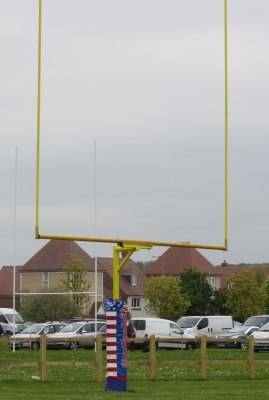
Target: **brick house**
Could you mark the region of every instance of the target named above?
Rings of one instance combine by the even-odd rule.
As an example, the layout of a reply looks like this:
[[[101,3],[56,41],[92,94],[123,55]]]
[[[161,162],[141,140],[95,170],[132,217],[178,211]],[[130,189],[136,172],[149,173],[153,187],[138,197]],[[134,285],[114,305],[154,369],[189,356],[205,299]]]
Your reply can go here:
[[[59,287],[65,276],[64,268],[67,264],[68,258],[82,258],[85,267],[87,271],[87,278],[90,285],[89,291],[95,292],[95,260],[74,241],[64,240],[51,240],[22,266],[18,268],[19,278],[19,286],[21,291],[36,292],[46,288],[50,289]],[[133,261],[129,259],[120,272],[120,296],[128,305],[132,316],[138,315],[145,316],[144,303],[142,298],[143,288],[147,278],[145,275]],[[105,297],[112,297],[113,275],[113,258],[97,258],[97,279],[98,309],[101,314],[103,311],[101,305]],[[92,295],[90,303],[87,306],[86,315],[93,314],[94,306],[94,295]]]
[[[13,275],[14,271],[12,266],[3,266],[1,270],[0,271],[0,308],[13,308]],[[16,276],[15,281],[15,288],[16,292],[19,292],[19,273],[16,267],[15,276]],[[17,296],[14,300],[18,301]]]
[[[186,271],[188,269],[195,269],[203,273],[207,273],[207,279],[209,283],[213,289],[217,289],[221,287],[221,279],[222,273],[221,268],[217,268],[212,265],[196,248],[171,247],[166,251],[155,261],[149,266],[144,271],[147,277],[153,276],[166,275],[174,276],[179,278],[182,272]]]
[[[67,265],[68,259],[79,258],[83,259],[84,266],[87,272],[87,280],[90,285],[89,292],[95,292],[94,265],[94,260],[79,246],[73,241],[51,240],[40,250],[22,266],[18,270],[20,274],[20,290],[22,291],[37,292],[47,288],[49,289],[58,288],[62,285],[62,281],[65,280],[66,274],[63,268]],[[97,291],[98,299],[103,300],[103,274],[98,272],[97,279]],[[90,301],[87,307],[91,308],[93,300],[93,296],[91,296]],[[87,315],[87,311],[85,308],[85,312]]]

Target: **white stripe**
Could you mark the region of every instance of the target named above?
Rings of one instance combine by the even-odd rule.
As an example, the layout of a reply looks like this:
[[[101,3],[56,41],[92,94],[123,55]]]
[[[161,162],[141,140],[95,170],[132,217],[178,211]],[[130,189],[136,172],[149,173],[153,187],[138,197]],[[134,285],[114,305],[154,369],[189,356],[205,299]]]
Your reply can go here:
[[[108,346],[106,347],[107,351],[116,351],[117,350],[117,346]]]
[[[117,376],[117,372],[113,372],[109,371],[110,372],[107,372],[106,376],[109,377],[116,377]]]
[[[106,358],[107,360],[112,359],[117,359],[117,354],[107,354]]]
[[[116,336],[116,328],[108,328],[107,326],[106,333],[109,334],[115,334]]]
[[[106,311],[106,316],[112,317],[110,316],[116,316],[116,312],[114,311],[108,311],[107,313]]]
[[[107,368],[117,368],[117,363],[107,363]]]

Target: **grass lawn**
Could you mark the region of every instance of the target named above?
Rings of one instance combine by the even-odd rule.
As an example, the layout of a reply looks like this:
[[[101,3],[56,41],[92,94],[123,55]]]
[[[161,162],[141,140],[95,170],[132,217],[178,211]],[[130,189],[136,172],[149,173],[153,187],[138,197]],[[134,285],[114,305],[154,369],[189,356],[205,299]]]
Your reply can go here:
[[[171,399],[212,400],[233,399],[248,400],[260,398],[269,399],[269,364],[256,366],[256,380],[248,380],[248,367],[244,365],[216,365],[208,367],[208,378],[205,382],[201,380],[199,366],[159,366],[157,379],[154,383],[149,380],[149,368],[142,366],[129,366],[128,371],[128,391],[121,393],[110,393],[105,391],[105,377],[102,384],[96,383],[96,372],[94,367],[48,367],[48,380],[43,383],[39,381],[39,369],[30,367],[0,367],[0,378],[1,398],[6,400],[21,399],[33,400],[46,399],[53,400],[116,399],[141,399],[145,400],[156,399],[166,400]],[[77,351],[56,350],[48,351],[47,356],[48,361],[91,361],[95,359],[95,351],[81,349]],[[6,344],[0,342],[0,362],[39,361],[40,351],[21,350],[14,353],[8,349]],[[209,359],[217,360],[226,359],[248,359],[248,351],[233,349],[216,349],[212,348],[207,350]],[[164,360],[176,360],[181,359],[192,360],[199,359],[200,349],[191,352],[178,350],[171,351],[161,350],[157,352],[157,359]],[[138,350],[127,355],[129,360],[147,360],[149,355]],[[255,354],[255,359],[269,360],[269,352]],[[105,360],[105,351],[103,356]]]

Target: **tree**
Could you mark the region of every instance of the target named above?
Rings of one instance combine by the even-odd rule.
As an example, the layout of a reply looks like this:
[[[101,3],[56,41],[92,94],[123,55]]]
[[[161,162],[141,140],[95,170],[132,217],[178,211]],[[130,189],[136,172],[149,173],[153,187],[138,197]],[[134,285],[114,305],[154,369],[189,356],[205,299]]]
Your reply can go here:
[[[65,294],[61,295],[47,294],[39,294],[35,295],[23,295],[21,303],[20,312],[25,321],[30,321],[39,322],[63,320],[68,319],[75,315],[76,315],[76,308],[72,298]],[[54,288],[53,290],[45,290],[39,293],[60,292],[63,290],[58,288]]]
[[[228,289],[226,288],[221,288],[214,290],[213,295],[209,308],[209,314],[212,315],[228,315],[229,311],[226,304],[228,299]]]
[[[175,320],[182,316],[185,312],[190,303],[186,295],[182,294],[177,278],[170,276],[151,277],[148,282],[144,288],[144,297],[149,303],[145,306],[146,311],[153,315],[155,315],[160,318]]]
[[[228,300],[226,304],[230,312],[235,320],[242,322],[252,315],[263,314],[265,311],[266,293],[263,285],[261,288],[256,282],[256,277],[254,271],[249,269],[245,269],[238,272],[232,277],[231,282],[232,287],[229,291],[228,296]]]
[[[187,315],[205,315],[208,313],[210,304],[213,294],[213,290],[211,286],[207,280],[207,274],[201,272],[195,269],[188,269],[183,272],[180,277],[180,282],[182,293],[186,295],[189,299],[191,303],[187,310]]]
[[[62,282],[62,286],[65,291],[72,292],[83,292],[87,291],[90,287],[90,283],[88,283],[87,276],[87,272],[84,265],[82,258],[68,258],[67,265],[63,268],[66,274],[66,278]],[[81,304],[81,302],[87,302],[88,298],[87,294],[72,294],[72,297],[75,304],[78,308]]]

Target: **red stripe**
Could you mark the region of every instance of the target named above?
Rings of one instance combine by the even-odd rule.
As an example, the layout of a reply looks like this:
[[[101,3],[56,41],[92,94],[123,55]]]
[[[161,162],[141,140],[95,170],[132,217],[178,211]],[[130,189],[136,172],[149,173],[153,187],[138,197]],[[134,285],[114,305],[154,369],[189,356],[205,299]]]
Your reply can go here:
[[[127,380],[127,376],[124,376],[110,377],[109,376],[105,378],[108,380],[117,380],[115,381],[119,380],[122,380],[123,381]]]
[[[116,324],[113,324],[107,323],[106,328],[107,329],[116,329],[117,325],[116,327]]]
[[[117,319],[116,315],[114,316],[115,315],[111,316],[107,316],[106,319],[107,320],[116,320]]]
[[[114,355],[117,354],[117,351],[107,351],[106,353],[110,355]]]
[[[117,359],[107,359],[107,364],[112,363],[117,363]]]
[[[117,372],[117,367],[107,367],[106,370],[108,372]]]
[[[116,339],[116,334],[114,333],[107,333],[106,336],[112,338],[110,337],[115,337]]]

